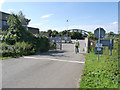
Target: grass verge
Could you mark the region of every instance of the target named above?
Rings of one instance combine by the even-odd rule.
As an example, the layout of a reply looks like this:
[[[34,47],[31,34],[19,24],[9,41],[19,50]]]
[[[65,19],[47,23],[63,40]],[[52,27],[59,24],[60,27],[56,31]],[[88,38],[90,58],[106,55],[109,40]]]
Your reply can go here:
[[[98,62],[97,57],[97,55],[94,55],[94,52],[91,52],[85,55],[86,56],[86,60],[85,65],[82,76],[82,79],[80,83],[80,88],[118,88],[118,77],[119,73],[118,66],[118,43],[117,41],[114,45],[114,48],[112,52],[113,53],[112,56],[109,56],[109,51],[107,47],[104,48],[103,53],[104,51],[103,55],[100,55],[100,58]]]

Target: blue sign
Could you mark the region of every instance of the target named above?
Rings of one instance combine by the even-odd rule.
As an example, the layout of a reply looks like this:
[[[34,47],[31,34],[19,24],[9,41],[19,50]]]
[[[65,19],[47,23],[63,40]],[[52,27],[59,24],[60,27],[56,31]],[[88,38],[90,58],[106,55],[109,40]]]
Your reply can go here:
[[[97,48],[99,47],[95,47],[94,50],[94,54],[103,54],[103,47]]]
[[[101,42],[103,46],[109,46],[111,44],[113,47],[114,42],[113,38],[111,42],[109,41],[111,40],[100,40],[100,44]],[[98,42],[98,41],[97,40],[97,42]]]
[[[104,38],[105,34],[105,30],[102,28],[97,28],[94,32],[94,36],[98,39],[100,38],[98,37],[103,38]],[[99,35],[100,35],[100,36],[99,37]]]

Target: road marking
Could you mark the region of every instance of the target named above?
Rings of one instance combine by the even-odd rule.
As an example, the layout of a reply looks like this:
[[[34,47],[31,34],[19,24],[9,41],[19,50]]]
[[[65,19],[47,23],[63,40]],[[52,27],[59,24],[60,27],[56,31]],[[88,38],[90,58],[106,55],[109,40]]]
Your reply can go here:
[[[78,61],[66,60],[57,59],[51,58],[42,58],[30,57],[26,56],[23,58],[26,58],[31,59],[29,58],[34,59],[45,59],[53,61],[58,61],[67,62],[76,63],[80,63],[84,64],[85,62]]]

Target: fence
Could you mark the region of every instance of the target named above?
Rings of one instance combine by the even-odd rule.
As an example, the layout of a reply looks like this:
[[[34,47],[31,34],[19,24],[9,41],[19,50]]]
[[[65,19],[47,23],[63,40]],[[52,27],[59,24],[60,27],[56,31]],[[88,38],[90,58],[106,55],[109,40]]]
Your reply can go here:
[[[56,45],[56,49],[60,49],[61,51],[62,47],[62,37],[51,37],[49,38],[50,42],[51,45]]]

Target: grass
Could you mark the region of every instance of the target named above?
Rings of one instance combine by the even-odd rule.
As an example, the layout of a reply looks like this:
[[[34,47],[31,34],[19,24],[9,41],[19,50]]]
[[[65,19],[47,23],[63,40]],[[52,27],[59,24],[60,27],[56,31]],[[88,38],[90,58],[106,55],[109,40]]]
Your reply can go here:
[[[1,58],[0,59],[1,60],[10,59],[14,57],[3,57]]]
[[[86,60],[85,65],[82,76],[82,79],[80,83],[80,88],[118,88],[118,76],[119,72],[118,67],[118,43],[117,41],[114,45],[114,48],[112,52],[112,56],[109,56],[109,51],[107,47],[104,47],[103,51],[103,55],[100,55],[100,58],[98,62],[97,57],[97,55],[94,55],[94,52],[91,52],[85,55],[86,56]]]
[[[17,56],[15,57],[1,57],[0,60],[10,59],[15,58],[21,57],[22,56]]]

